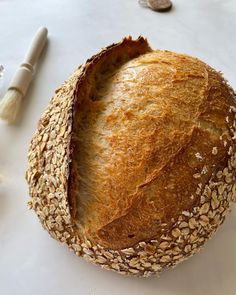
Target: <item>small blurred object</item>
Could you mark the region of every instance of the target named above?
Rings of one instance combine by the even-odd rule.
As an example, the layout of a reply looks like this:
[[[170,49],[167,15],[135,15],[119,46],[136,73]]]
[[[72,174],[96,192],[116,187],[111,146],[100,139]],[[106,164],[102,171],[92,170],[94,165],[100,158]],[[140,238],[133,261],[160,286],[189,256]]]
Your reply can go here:
[[[172,2],[169,0],[139,0],[139,4],[142,6],[147,7],[155,11],[161,12],[165,12],[170,10],[172,7]]]
[[[3,65],[1,63],[0,65],[0,78],[2,78],[5,70]]]
[[[1,63],[0,65],[0,97],[1,99],[3,88],[3,78],[5,69],[3,65]]]

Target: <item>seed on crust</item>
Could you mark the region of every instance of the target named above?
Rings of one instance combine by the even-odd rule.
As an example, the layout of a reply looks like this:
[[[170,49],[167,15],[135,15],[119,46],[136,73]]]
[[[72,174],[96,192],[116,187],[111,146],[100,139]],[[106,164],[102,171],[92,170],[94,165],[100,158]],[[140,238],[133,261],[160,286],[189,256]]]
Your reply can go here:
[[[166,255],[164,257],[163,255],[160,259],[161,264],[162,263],[166,263],[171,261],[171,260],[170,256]]]
[[[197,179],[201,177],[201,173],[195,173],[194,175],[193,173],[193,178]]]
[[[129,272],[133,273],[134,274],[138,274],[139,272],[139,270],[133,268],[129,268]]]
[[[209,211],[210,205],[209,203],[206,203],[202,205],[199,211],[200,216],[201,215],[205,214]]]
[[[133,248],[129,248],[121,250],[121,252],[127,255],[131,255],[136,253],[135,252]]]
[[[193,229],[197,227],[198,225],[198,224],[195,218],[190,218],[189,223],[188,224],[190,229]]]
[[[164,249],[165,249],[169,246],[169,242],[162,242],[159,244],[159,248]]]
[[[106,263],[107,259],[105,257],[101,256],[97,256],[96,261],[97,263],[102,264]]]
[[[180,228],[174,228],[172,231],[172,233],[173,237],[178,238],[180,236],[181,232],[179,229]]]
[[[203,227],[207,225],[208,223],[209,225],[209,218],[205,215],[201,215],[200,218],[199,222]]]
[[[184,236],[187,236],[190,232],[190,231],[189,227],[186,227],[181,230],[181,231]]]
[[[212,149],[212,153],[213,155],[217,155],[218,151],[217,147],[213,147]]]

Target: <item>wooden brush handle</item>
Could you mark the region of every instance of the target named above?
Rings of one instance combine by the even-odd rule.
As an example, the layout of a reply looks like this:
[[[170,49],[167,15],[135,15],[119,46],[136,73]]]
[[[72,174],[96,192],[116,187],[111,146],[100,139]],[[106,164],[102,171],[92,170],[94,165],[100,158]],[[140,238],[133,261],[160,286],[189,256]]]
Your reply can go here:
[[[47,28],[43,27],[41,27],[37,32],[33,39],[30,47],[25,57],[24,61],[16,72],[10,84],[9,89],[16,89],[24,95],[26,94],[27,90],[32,79],[33,71],[33,67],[34,65],[37,61],[42,50],[45,45],[47,38],[47,32],[48,34]]]
[[[37,61],[39,56],[40,55],[45,44],[47,39],[47,35],[48,31],[47,28],[43,27],[41,27],[37,32],[34,37],[32,41],[31,45],[25,57],[24,63],[30,64],[33,67]]]

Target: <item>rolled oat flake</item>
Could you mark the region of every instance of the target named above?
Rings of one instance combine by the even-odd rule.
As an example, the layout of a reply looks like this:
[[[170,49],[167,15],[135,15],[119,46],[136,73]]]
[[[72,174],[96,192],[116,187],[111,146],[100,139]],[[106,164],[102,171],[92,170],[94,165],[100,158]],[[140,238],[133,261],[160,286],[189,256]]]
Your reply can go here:
[[[172,2],[169,0],[147,0],[147,3],[148,7],[155,11],[163,12],[165,11],[169,11],[172,7]]]

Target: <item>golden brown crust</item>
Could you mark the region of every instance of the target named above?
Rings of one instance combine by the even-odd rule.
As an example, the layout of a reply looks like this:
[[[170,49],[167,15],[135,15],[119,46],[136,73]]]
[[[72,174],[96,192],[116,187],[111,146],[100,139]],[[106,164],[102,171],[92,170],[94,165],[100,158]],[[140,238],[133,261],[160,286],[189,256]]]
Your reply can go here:
[[[93,100],[87,99],[80,106],[80,111],[83,115],[79,122],[77,131],[78,143],[75,163],[79,164],[77,182],[79,187],[78,194],[78,206],[81,212],[78,217],[79,221],[83,219],[83,227],[88,237],[104,246],[114,249],[121,249],[125,247],[130,247],[143,240],[159,239],[163,231],[167,232],[183,210],[190,210],[199,203],[199,198],[195,193],[199,182],[204,187],[213,173],[221,165],[226,166],[228,159],[227,152],[219,138],[219,133],[228,135],[227,124],[225,120],[230,104],[227,87],[222,82],[222,78],[203,63],[193,58],[169,52],[155,51],[141,56],[126,63],[115,71],[111,70],[105,77],[98,70],[97,74],[103,82],[99,85],[99,79],[92,84],[96,90],[92,92]],[[219,150],[216,158],[212,153],[213,146]],[[196,157],[195,153],[200,153],[202,160]],[[200,177],[193,177],[199,173]]]
[[[68,183],[70,188],[69,195],[70,203],[75,206],[71,206],[72,217],[76,218],[77,210],[77,201],[75,196],[78,192],[77,169],[77,164],[75,159],[76,153],[73,154],[73,150],[78,148],[78,140],[77,128],[80,128],[80,123],[77,112],[81,112],[81,107],[84,103],[90,104],[94,99],[96,83],[98,74],[102,72],[104,76],[113,67],[119,67],[130,59],[134,58],[151,50],[145,38],[140,37],[136,40],[132,40],[130,36],[124,39],[119,43],[110,45],[96,55],[88,59],[82,70],[81,74],[78,78],[75,89],[73,106],[74,118],[74,122],[72,122],[73,137],[70,145],[72,161],[71,159],[70,177]]]
[[[165,51],[148,52],[150,48],[144,38],[139,38],[136,42],[128,38],[119,43],[107,48],[91,59],[70,78],[57,92],[39,123],[38,129],[30,145],[27,178],[32,198],[30,204],[35,210],[44,226],[53,237],[65,243],[79,255],[106,268],[115,270],[121,273],[147,276],[153,273],[158,273],[197,252],[223,221],[231,200],[235,197],[236,187],[234,183],[236,163],[235,150],[235,98],[231,89],[219,74],[202,62],[194,58]]]

